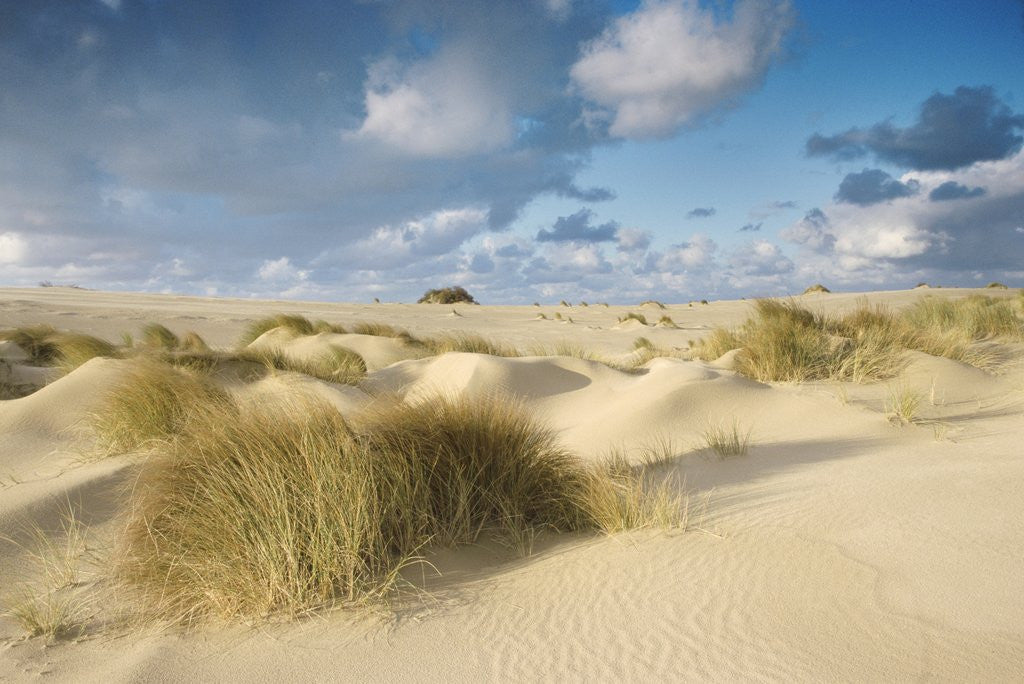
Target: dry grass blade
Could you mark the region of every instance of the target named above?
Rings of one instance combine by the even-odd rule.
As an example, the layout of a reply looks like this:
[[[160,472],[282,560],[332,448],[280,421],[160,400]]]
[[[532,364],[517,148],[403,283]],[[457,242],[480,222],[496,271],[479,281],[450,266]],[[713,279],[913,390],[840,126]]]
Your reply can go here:
[[[152,349],[160,349],[168,351],[172,351],[179,348],[181,341],[176,334],[163,325],[158,323],[151,323],[143,327],[140,338],[143,344]]]

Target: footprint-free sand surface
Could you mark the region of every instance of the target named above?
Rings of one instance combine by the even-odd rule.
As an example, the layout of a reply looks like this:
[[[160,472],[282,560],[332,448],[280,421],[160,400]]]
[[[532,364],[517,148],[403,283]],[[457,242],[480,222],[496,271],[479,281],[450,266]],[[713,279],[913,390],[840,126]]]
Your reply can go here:
[[[361,353],[370,372],[359,388],[300,379],[344,412],[355,411],[379,391],[410,397],[431,392],[514,395],[583,459],[598,459],[616,448],[638,462],[648,444],[671,444],[675,457],[659,467],[677,475],[690,495],[686,529],[543,536],[525,559],[488,544],[431,552],[432,571],[410,578],[425,591],[384,611],[366,614],[334,610],[289,623],[135,630],[94,624],[70,640],[29,639],[14,619],[0,616],[0,679],[76,681],[438,681],[525,680],[1020,681],[1024,678],[1024,370],[1014,344],[997,373],[912,351],[901,377],[877,383],[759,383],[732,372],[729,363],[657,358],[633,374],[583,359],[543,355],[507,358],[461,353],[414,359],[393,338],[330,333],[276,342],[290,355],[305,357],[336,343]],[[719,325],[739,325],[750,313],[750,301],[635,306],[492,306],[281,302],[41,288],[0,290],[0,328],[42,323],[115,341],[154,321],[180,334],[193,329],[215,347],[232,347],[249,321],[283,311],[348,326],[361,320],[388,323],[419,335],[472,331],[528,352],[567,341],[627,360],[639,335],[664,348],[684,349]],[[101,592],[104,559],[119,532],[137,459],[82,460],[92,441],[86,420],[128,361],[95,359],[23,398],[0,401],[0,572],[0,593],[17,585],[33,568],[26,531],[32,524],[58,537],[61,515],[70,505],[88,529],[93,565],[82,573],[80,593]],[[823,313],[849,310],[862,298],[898,309],[924,296],[962,297],[974,289],[802,295],[798,301]],[[720,460],[700,446],[707,425],[736,420],[752,433],[749,454]],[[902,427],[887,419],[886,397],[898,385],[924,397],[917,422]],[[48,371],[24,365],[16,347],[2,347],[5,372],[41,385]],[[278,375],[259,380],[249,392],[292,391],[299,380]],[[631,310],[653,322],[670,315],[678,328],[617,321]]]

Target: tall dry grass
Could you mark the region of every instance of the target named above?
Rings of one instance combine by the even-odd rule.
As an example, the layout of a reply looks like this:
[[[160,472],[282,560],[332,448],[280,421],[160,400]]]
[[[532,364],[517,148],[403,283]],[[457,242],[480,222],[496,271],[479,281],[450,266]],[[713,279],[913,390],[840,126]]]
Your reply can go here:
[[[557,445],[552,434],[511,401],[436,396],[411,405],[385,400],[349,423],[333,408],[314,400],[244,407],[238,412],[217,400],[191,415],[175,437],[161,442],[158,456],[149,459],[135,491],[132,517],[125,538],[116,575],[153,617],[185,622],[213,618],[255,619],[272,614],[296,615],[326,604],[355,604],[382,599],[394,589],[402,571],[430,545],[470,543],[486,533],[520,544],[544,530],[613,530],[680,522],[683,510],[678,487],[653,487],[639,474],[588,467]]]

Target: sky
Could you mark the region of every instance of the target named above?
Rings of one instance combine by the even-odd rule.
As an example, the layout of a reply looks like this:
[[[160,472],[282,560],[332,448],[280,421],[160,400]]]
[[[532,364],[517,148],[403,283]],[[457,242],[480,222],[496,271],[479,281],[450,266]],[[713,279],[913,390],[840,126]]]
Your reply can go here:
[[[814,0],[393,0],[271,2],[262,0],[0,0],[0,286],[71,285],[100,289],[243,297],[349,301],[413,301],[429,288],[463,285],[482,303],[682,301],[790,294],[819,282],[838,292],[914,287],[918,284],[979,287],[993,280],[1024,287],[1024,3],[1019,0],[842,1]]]

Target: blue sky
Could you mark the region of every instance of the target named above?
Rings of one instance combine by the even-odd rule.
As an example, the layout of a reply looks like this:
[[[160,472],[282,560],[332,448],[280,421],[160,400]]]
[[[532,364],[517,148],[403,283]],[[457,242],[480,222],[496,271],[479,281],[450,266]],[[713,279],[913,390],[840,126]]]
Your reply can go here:
[[[1019,0],[896,2],[745,0],[730,2],[555,0],[301,2],[98,0],[0,2],[0,285],[33,285],[42,280],[106,289],[335,300],[413,300],[427,288],[461,283],[487,304],[577,299],[620,301],[778,295],[821,281],[836,290],[902,288],[924,281],[947,285],[1024,282],[1024,6]]]

